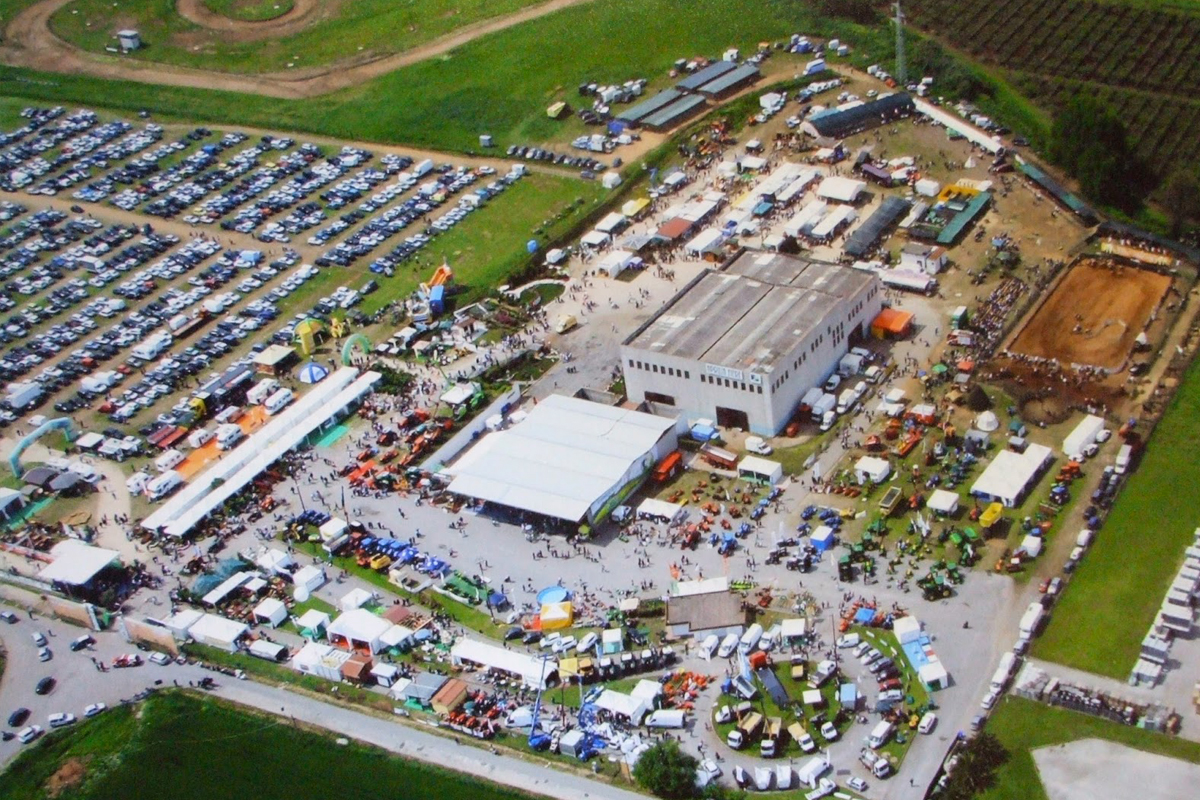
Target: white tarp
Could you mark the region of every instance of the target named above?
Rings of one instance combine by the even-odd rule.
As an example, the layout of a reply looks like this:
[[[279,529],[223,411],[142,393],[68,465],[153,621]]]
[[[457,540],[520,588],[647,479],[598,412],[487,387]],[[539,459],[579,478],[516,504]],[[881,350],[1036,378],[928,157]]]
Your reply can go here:
[[[119,558],[120,552],[89,545],[75,539],[65,539],[52,547],[50,553],[54,560],[37,574],[39,580],[54,583],[77,586],[86,584],[97,574]]]
[[[825,178],[817,188],[817,195],[822,198],[845,203],[852,203],[856,201],[860,194],[866,190],[865,182],[841,176],[830,176]]]
[[[645,469],[675,444],[669,433],[677,424],[676,420],[553,394],[535,405],[523,421],[505,430],[486,434],[445,471],[454,477],[448,489],[457,494],[572,521],[580,521],[618,489]]]

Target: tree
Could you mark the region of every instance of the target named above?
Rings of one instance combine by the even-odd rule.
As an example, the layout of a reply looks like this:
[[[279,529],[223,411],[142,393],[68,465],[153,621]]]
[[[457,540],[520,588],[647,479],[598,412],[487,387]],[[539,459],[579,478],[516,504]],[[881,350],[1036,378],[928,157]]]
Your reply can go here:
[[[1050,152],[1052,159],[1077,179],[1084,195],[1103,204],[1129,209],[1138,206],[1142,192],[1138,187],[1146,182],[1139,178],[1125,128],[1119,117],[1093,95],[1080,93],[1072,97],[1056,117],[1052,128]]]
[[[996,736],[987,732],[981,732],[969,741],[957,756],[957,761],[951,770],[944,790],[939,796],[939,800],[971,800],[995,784],[995,772],[1008,760],[1009,754]]]
[[[1179,166],[1168,178],[1164,184],[1161,194],[1161,201],[1170,216],[1170,236],[1179,237],[1187,222],[1200,220],[1200,171]]]
[[[633,770],[634,777],[641,787],[660,797],[675,800],[697,796],[696,777],[697,759],[681,751],[678,741],[671,739],[666,739],[650,748],[642,754]]]

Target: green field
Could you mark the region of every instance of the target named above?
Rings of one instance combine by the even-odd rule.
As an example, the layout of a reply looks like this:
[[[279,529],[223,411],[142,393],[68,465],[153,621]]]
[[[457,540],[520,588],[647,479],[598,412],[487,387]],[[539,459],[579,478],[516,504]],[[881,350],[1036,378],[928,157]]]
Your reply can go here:
[[[114,35],[118,28],[133,27],[140,31],[143,47],[131,55],[142,60],[240,73],[254,73],[287,69],[289,62],[297,67],[314,67],[348,59],[382,55],[407,50],[480,20],[507,14],[533,4],[538,0],[341,0],[334,12],[290,36],[253,41],[233,41],[221,32],[204,29],[184,19],[174,9],[174,0],[121,0],[116,9],[112,0],[74,0],[55,13],[50,20],[51,30],[58,36],[93,53],[115,44]],[[274,13],[272,0],[253,2],[216,0],[206,3],[219,13],[246,19],[218,8],[260,8]]]
[[[285,719],[248,714],[213,700],[172,693],[156,696],[140,706],[116,708],[73,729],[48,735],[45,741],[22,752],[0,779],[0,800],[38,800],[52,795],[48,783],[57,772],[60,781],[71,775],[75,779],[59,785],[60,797],[82,800],[147,797],[153,794],[175,800],[244,800],[249,797],[287,797],[301,800],[340,797],[404,797],[413,800],[514,800],[530,797],[489,783],[389,755],[378,749],[356,744],[338,747],[332,737],[295,728]]]
[[[701,0],[682,6],[670,0],[596,0],[478,39],[438,59],[415,64],[351,89],[304,100],[290,101],[234,93],[102,80],[0,67],[0,93],[52,102],[93,103],[101,96],[110,107],[130,111],[148,109],[175,119],[313,132],[354,140],[403,143],[466,151],[478,149],[478,134],[491,133],[499,144],[542,142],[563,137],[567,125],[547,118],[544,108],[557,99],[575,100],[577,84],[584,81],[609,82],[664,75],[675,59],[700,54],[717,55],[730,45],[749,50],[763,39],[780,39],[797,30],[814,31],[818,24],[808,7],[779,0],[766,0],[761,11],[747,15],[743,4]]]
[[[987,722],[987,730],[997,736],[1010,753],[1009,761],[998,771],[996,784],[987,792],[980,796],[978,800],[1046,800],[1047,796],[1042,786],[1032,755],[1033,749],[1088,738],[1098,738],[1126,745],[1134,748],[1200,764],[1200,744],[1182,739],[1110,722],[1106,720],[1016,697],[1006,697]]]
[[[1200,365],[1192,364],[1170,406],[1091,549],[1067,587],[1046,631],[1035,641],[1035,656],[1124,681],[1138,658],[1139,649],[1198,524],[1196,509],[1200,507],[1200,463],[1192,456],[1200,447]]]
[[[291,11],[294,7],[294,0],[203,0],[204,5],[215,13],[238,20],[255,22],[276,19]]]

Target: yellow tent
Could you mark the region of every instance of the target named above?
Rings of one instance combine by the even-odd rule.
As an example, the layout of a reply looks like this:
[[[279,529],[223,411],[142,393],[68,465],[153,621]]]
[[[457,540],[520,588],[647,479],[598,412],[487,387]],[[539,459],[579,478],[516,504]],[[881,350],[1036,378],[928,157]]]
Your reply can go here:
[[[571,602],[558,602],[543,605],[540,612],[541,630],[546,632],[570,627],[573,622],[573,610]]]
[[[649,206],[650,202],[647,198],[637,198],[625,202],[622,207],[622,214],[627,217],[632,218],[636,218],[644,210]]]

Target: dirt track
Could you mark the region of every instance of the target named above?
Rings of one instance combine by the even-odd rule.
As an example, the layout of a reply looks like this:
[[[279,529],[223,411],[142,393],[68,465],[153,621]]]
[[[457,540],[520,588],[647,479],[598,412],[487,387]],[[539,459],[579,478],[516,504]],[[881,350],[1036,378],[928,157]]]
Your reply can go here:
[[[51,72],[89,75],[101,78],[255,94],[286,99],[308,98],[355,86],[403,67],[441,55],[481,37],[592,0],[553,0],[506,15],[471,24],[405,52],[367,59],[351,60],[309,69],[252,75],[239,75],[146,62],[105,54],[88,53],[58,38],[49,29],[49,18],[71,0],[45,0],[21,12],[7,26],[0,47],[0,63]],[[271,23],[242,23],[211,15],[216,19],[242,26],[257,26]],[[180,0],[194,9],[203,5],[196,0]],[[297,0],[297,9],[316,1]],[[295,11],[274,21],[293,19]],[[280,28],[269,35],[282,35]]]
[[[176,0],[175,7],[180,16],[196,25],[226,34],[223,38],[233,41],[254,41],[291,35],[300,31],[312,23],[317,16],[330,17],[340,4],[339,0],[329,0],[320,4],[315,0],[295,0],[292,10],[271,20],[259,21],[238,20],[212,12],[201,0]]]
[[[1071,269],[1041,306],[1025,324],[1008,349],[1014,352],[1041,358],[1058,359],[1061,364],[1082,364],[1109,369],[1120,366],[1131,351],[1136,337],[1143,329],[1152,312],[1157,308],[1171,284],[1170,277],[1150,271],[1101,262],[1084,261]]]

